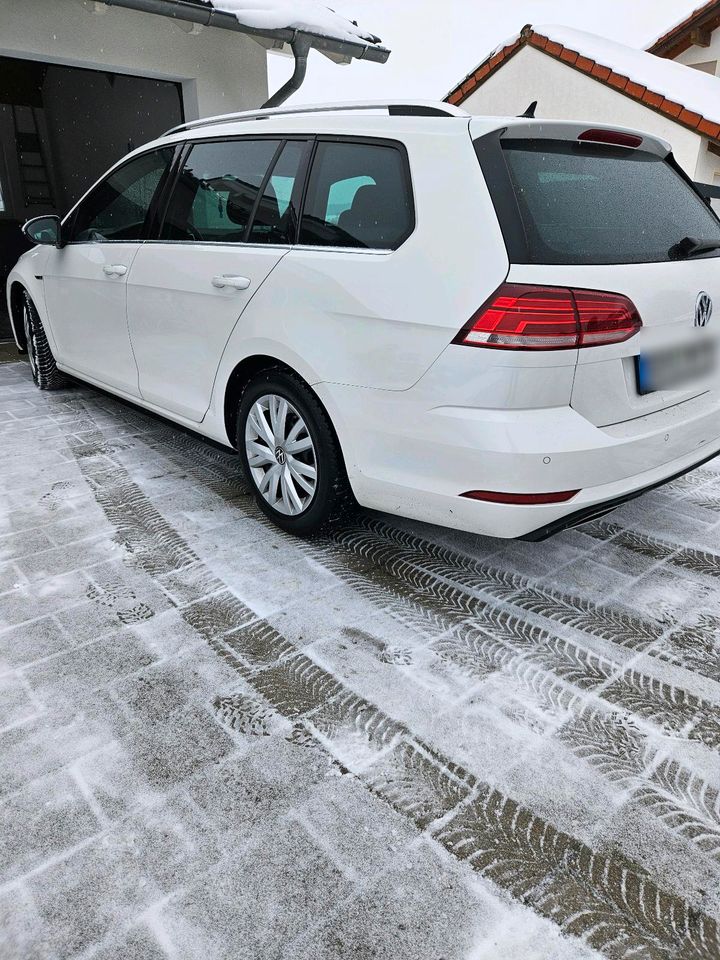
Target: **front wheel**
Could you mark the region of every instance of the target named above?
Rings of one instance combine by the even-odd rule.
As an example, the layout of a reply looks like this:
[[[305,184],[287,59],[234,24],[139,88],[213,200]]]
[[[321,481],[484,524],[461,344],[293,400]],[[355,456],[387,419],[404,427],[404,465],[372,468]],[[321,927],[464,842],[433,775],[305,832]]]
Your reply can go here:
[[[49,390],[60,389],[67,386],[67,380],[57,367],[40,318],[29,294],[25,293],[23,297],[22,309],[23,313],[23,323],[28,360],[35,385],[42,390]]]
[[[283,370],[271,369],[260,373],[248,384],[241,398],[237,426],[237,444],[246,476],[253,489],[260,509],[281,528],[300,535],[309,535],[348,513],[354,502],[350,490],[340,449],[328,416],[316,397],[300,379]]]

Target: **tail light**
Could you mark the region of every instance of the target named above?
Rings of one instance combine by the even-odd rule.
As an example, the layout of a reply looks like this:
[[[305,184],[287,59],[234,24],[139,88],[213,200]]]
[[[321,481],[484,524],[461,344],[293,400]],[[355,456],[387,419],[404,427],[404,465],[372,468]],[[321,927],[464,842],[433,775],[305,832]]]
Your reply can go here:
[[[623,295],[596,291],[504,283],[463,328],[453,342],[469,346],[524,350],[560,350],[619,343],[631,338],[643,325],[633,302]]]

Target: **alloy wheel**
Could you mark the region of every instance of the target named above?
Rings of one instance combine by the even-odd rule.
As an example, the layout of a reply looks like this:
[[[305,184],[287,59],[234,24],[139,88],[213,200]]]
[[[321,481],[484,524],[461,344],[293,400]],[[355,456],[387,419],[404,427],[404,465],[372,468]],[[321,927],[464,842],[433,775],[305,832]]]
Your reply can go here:
[[[245,427],[245,448],[250,471],[258,490],[265,501],[278,512],[290,516],[297,516],[307,510],[314,498],[317,487],[317,461],[315,447],[306,423],[294,405],[283,397],[274,393],[259,397],[250,410]]]

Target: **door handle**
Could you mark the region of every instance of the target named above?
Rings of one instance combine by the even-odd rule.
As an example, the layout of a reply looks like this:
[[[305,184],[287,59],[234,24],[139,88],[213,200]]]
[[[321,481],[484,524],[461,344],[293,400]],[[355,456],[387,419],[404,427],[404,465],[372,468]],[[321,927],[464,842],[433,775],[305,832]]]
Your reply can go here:
[[[102,268],[105,275],[110,277],[115,276],[119,277],[124,276],[127,272],[128,268],[124,265],[106,265]]]
[[[247,277],[230,275],[217,275],[212,278],[212,285],[219,289],[227,287],[239,290],[245,290],[249,288],[251,284],[251,280]]]

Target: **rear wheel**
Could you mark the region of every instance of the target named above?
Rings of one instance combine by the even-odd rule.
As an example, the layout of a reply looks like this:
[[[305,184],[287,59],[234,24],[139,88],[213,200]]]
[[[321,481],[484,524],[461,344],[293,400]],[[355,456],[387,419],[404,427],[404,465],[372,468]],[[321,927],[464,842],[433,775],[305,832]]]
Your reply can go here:
[[[237,424],[237,446],[247,478],[252,487],[261,510],[281,528],[302,535],[309,535],[347,514],[354,504],[347,479],[341,452],[328,416],[316,397],[299,378],[279,368],[260,372],[247,386],[241,399]]]
[[[40,318],[29,294],[25,293],[23,297],[22,310],[23,324],[28,358],[34,382],[40,390],[50,390],[59,389],[67,386],[67,380],[57,367]]]

